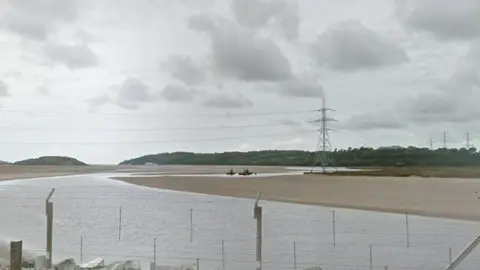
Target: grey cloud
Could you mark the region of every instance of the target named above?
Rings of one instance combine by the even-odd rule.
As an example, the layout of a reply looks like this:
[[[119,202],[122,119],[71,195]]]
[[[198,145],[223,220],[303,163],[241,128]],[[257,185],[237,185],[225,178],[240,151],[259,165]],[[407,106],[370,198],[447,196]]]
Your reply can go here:
[[[32,19],[22,18],[16,18],[10,20],[4,24],[7,29],[17,33],[18,34],[29,38],[35,40],[46,40],[48,32],[48,27],[41,22],[37,21],[33,18]]]
[[[199,14],[193,15],[188,19],[188,24],[189,28],[196,31],[209,33],[213,32],[219,23],[218,21],[221,20],[227,20],[223,18],[216,15],[204,13],[203,14]]]
[[[38,93],[46,96],[50,96],[51,94],[50,88],[49,90],[45,85],[43,85],[37,88]]]
[[[301,123],[297,121],[291,119],[285,118],[284,119],[280,119],[275,122],[277,124],[289,126],[301,126]]]
[[[442,88],[446,90],[450,90],[471,91],[475,87],[480,87],[480,41],[476,41],[478,42],[472,44],[469,50],[465,56],[461,58],[457,66],[455,71]]]
[[[367,28],[357,21],[346,21],[329,28],[320,38],[314,46],[314,50],[319,64],[327,66],[334,70],[351,71],[368,68],[377,68],[387,66],[396,65],[409,60],[404,50],[393,42],[382,36]]]
[[[241,94],[234,96],[230,96],[223,94],[216,94],[210,96],[204,101],[203,105],[207,107],[223,108],[228,109],[237,109],[244,108],[253,107],[253,102],[242,95]]]
[[[267,26],[271,22],[277,26],[288,39],[296,38],[298,34],[298,27],[299,23],[297,9],[294,5],[284,0],[234,0],[232,4],[232,9],[239,24],[245,27],[254,28],[259,28]]]
[[[87,100],[87,102],[89,106],[89,110],[90,112],[94,112],[100,107],[106,104],[112,103],[113,102],[110,97],[106,95],[102,95],[102,96],[97,97]]]
[[[0,81],[0,97],[6,97],[10,96],[10,92],[9,92],[7,84],[1,80]]]
[[[395,112],[386,111],[381,111],[377,112],[371,112],[359,114],[353,116],[343,123],[336,124],[338,127],[343,129],[350,130],[360,130],[383,129],[397,129],[406,127],[407,123],[403,119],[399,119]]]
[[[163,67],[171,72],[173,77],[183,82],[188,85],[196,85],[205,81],[206,79],[206,74],[204,70],[198,65],[189,57],[185,56],[170,56],[165,63],[162,64],[162,68]]]
[[[196,17],[190,19],[190,25],[192,29],[204,31],[208,34],[212,42],[212,51],[214,63],[218,73],[224,76],[246,81],[280,81],[288,79],[292,74],[290,63],[277,45],[273,41],[256,37],[253,33],[238,27],[233,24],[224,22],[220,25],[205,17]]]
[[[397,9],[401,11],[399,17],[406,25],[422,31],[433,33],[439,39],[470,39],[480,37],[480,5],[478,0],[461,0],[457,1],[445,0],[423,0],[413,3],[413,6],[408,6],[410,2],[396,1]]]
[[[73,22],[78,16],[77,11],[77,7],[74,0],[58,0],[40,1],[18,0],[9,1],[4,10],[3,16],[0,20],[2,26],[8,30],[30,39],[42,41],[46,40],[49,34],[55,29],[55,25],[60,22]]]
[[[286,96],[299,97],[309,98],[314,97],[323,97],[324,95],[323,87],[317,82],[311,79],[305,79],[293,78],[285,82],[280,85],[281,94]]]
[[[98,59],[96,55],[87,45],[83,44],[77,44],[72,46],[64,45],[60,45],[48,44],[44,49],[45,55],[51,60],[55,62],[64,64],[66,66],[71,70],[76,69],[94,67],[98,65]]]
[[[187,7],[200,10],[207,9],[214,5],[214,0],[178,0],[181,4]]]
[[[414,125],[426,127],[431,125],[448,123],[453,124],[471,124],[476,123],[475,127],[480,121],[480,93],[480,42],[472,45],[471,49],[459,62],[457,67],[452,76],[436,89],[434,91],[422,92],[399,101],[391,110],[387,111],[372,113],[364,113],[353,117],[347,121],[353,129],[375,129],[383,127],[396,128],[406,127],[410,125]]]
[[[150,88],[137,78],[127,78],[123,83],[118,90],[117,104],[122,107],[128,109],[138,109],[142,103],[149,102],[153,100],[154,98],[153,94],[150,92]]]
[[[136,78],[126,78],[120,86],[112,87],[115,91],[116,97],[112,98],[106,94],[87,100],[89,107],[89,111],[96,111],[100,107],[106,104],[112,103],[117,105],[125,109],[131,110],[135,110],[139,108],[142,104],[150,102],[156,100],[156,97],[154,93],[150,91],[150,87],[145,84],[140,80]]]
[[[74,39],[81,43],[88,43],[93,41],[97,41],[99,40],[97,37],[90,33],[82,29],[81,29],[74,34]]]
[[[168,101],[175,102],[189,102],[194,100],[196,96],[200,93],[200,91],[195,89],[190,89],[186,87],[177,85],[167,85],[160,93],[160,97]]]

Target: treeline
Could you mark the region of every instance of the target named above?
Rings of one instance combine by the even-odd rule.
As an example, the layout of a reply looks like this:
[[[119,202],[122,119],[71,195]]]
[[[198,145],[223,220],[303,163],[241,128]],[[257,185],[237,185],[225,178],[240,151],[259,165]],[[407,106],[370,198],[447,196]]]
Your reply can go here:
[[[381,148],[377,149],[365,147],[336,150],[328,153],[330,158],[329,165],[332,166],[358,167],[363,166],[475,166],[480,165],[480,154],[475,148],[467,149],[444,149],[430,150],[426,148],[409,147],[405,148]],[[154,155],[148,155],[124,161],[119,165],[143,165],[148,163],[152,163],[162,165],[172,165],[176,164],[189,165],[245,165],[284,166],[311,166],[319,153],[315,152],[292,150],[265,150],[263,151],[239,152],[207,153],[175,152],[173,153],[162,153]]]

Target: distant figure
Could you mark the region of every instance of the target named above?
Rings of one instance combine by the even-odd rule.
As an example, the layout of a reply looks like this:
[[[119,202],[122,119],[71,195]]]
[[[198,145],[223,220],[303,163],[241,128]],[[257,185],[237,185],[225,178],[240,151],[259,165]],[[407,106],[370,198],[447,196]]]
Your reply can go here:
[[[228,172],[227,171],[227,175],[235,175],[235,171],[234,173],[233,169],[229,169],[231,170]]]

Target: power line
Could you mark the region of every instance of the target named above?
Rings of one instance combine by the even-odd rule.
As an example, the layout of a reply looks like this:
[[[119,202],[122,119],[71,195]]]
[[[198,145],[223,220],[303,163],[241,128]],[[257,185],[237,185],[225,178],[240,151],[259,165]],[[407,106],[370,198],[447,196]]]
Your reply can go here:
[[[284,111],[262,112],[238,113],[187,113],[179,114],[157,113],[110,113],[88,112],[69,112],[47,111],[38,111],[15,109],[0,109],[0,113],[27,114],[30,116],[37,116],[41,115],[48,116],[111,116],[157,116],[180,117],[204,116],[209,117],[245,117],[275,115],[284,115],[299,114],[312,113],[318,110],[300,110]]]
[[[230,140],[241,139],[258,138],[281,137],[281,136],[296,135],[308,133],[315,132],[314,130],[306,130],[308,131],[296,132],[284,133],[270,134],[251,136],[222,137],[212,138],[189,139],[177,140],[162,140],[142,141],[120,142],[18,142],[12,141],[8,142],[4,141],[0,141],[0,144],[11,144],[34,145],[127,145],[150,144],[175,143],[179,143],[198,142],[207,141]]]
[[[249,128],[264,127],[287,126],[292,126],[292,124],[284,124],[280,123],[278,124],[267,124],[245,125],[212,126],[198,127],[166,127],[144,128],[100,128],[96,129],[92,128],[60,128],[62,129],[56,128],[28,127],[8,126],[0,126],[0,130],[8,130],[29,131],[33,131],[46,132],[50,131],[61,132],[66,132],[70,131],[75,132],[94,131],[105,132],[144,132],[167,131],[190,130],[210,130],[233,129]]]

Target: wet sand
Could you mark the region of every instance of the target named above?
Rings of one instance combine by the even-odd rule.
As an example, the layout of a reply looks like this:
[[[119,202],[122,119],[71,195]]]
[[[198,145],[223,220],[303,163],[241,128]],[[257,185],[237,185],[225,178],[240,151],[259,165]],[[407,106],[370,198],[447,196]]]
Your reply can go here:
[[[173,176],[151,177],[128,177],[114,178],[133,184],[157,188],[191,192],[245,198],[255,198],[258,192],[262,192],[262,199],[265,200],[356,209],[397,213],[406,213],[431,217],[439,217],[480,221],[480,200],[476,190],[480,191],[480,180],[470,179],[432,178],[406,177],[402,178],[390,177],[334,176],[310,175],[295,175],[293,176],[256,177],[209,177],[205,176],[177,177]]]

